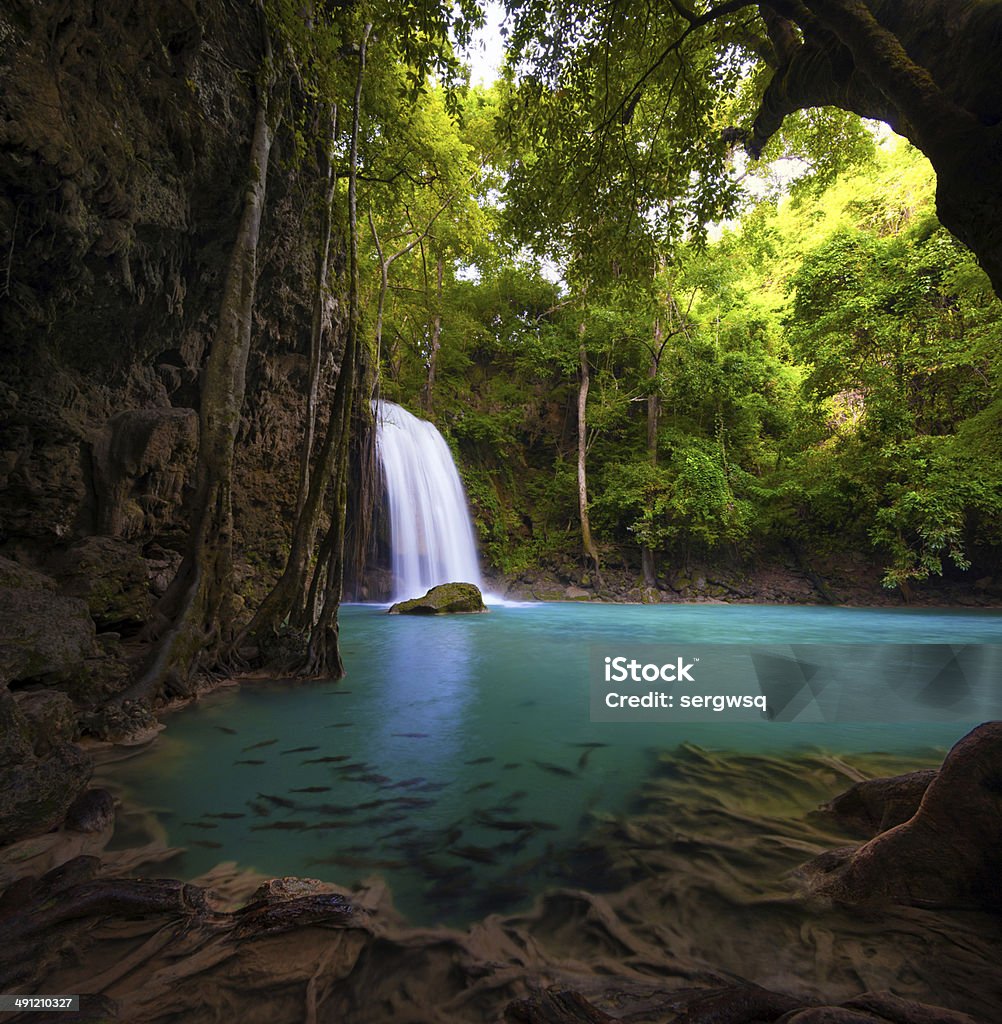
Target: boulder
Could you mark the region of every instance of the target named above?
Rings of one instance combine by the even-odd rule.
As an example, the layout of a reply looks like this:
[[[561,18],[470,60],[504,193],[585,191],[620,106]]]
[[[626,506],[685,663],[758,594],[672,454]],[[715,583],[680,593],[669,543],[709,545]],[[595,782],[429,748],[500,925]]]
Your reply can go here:
[[[825,854],[802,869],[810,887],[819,895],[841,902],[853,903],[882,901],[952,908],[1002,908],[1002,736],[1002,721],[982,724],[954,745],[926,790],[913,817],[883,832],[862,846]]]
[[[27,679],[60,680],[81,669],[85,660],[96,655],[95,630],[87,605],[81,600],[38,590],[0,588],[0,680],[11,682]]]
[[[86,601],[91,615],[99,627],[106,628],[123,625],[138,625],[147,621],[151,611],[149,568],[139,549],[135,545],[111,537],[91,536],[80,541],[67,550],[60,560],[58,572],[67,594]]]
[[[0,557],[0,588],[5,588],[36,591],[55,591],[57,587],[56,581],[50,577],[32,568],[25,566],[18,562],[5,557]]]
[[[87,785],[91,772],[91,762],[76,746],[66,743],[51,746],[44,757],[37,756],[34,749],[35,737],[33,728],[6,687],[0,687],[0,845],[50,830],[62,823],[67,810],[79,791]]]
[[[469,613],[481,613],[487,611],[479,588],[472,583],[446,583],[432,588],[422,597],[396,603],[390,607],[389,614],[414,614],[419,615]]]
[[[74,704],[65,693],[53,690],[20,691],[14,695],[18,710],[25,720],[33,751],[36,756],[43,757],[66,743],[74,740],[78,730]]]
[[[95,788],[80,793],[68,808],[64,823],[64,829],[81,833],[98,833],[103,831],[114,822],[114,798],[107,789]]]

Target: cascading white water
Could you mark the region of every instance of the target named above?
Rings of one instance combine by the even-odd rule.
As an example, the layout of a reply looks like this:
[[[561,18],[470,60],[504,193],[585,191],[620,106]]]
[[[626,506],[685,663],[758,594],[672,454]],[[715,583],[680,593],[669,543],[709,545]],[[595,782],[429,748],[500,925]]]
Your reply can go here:
[[[375,406],[377,456],[381,465],[390,514],[390,539],[394,601],[421,596],[433,586],[448,582],[471,582],[483,589],[473,531],[468,511],[465,493],[448,446],[434,425],[413,415],[394,403],[379,401]]]

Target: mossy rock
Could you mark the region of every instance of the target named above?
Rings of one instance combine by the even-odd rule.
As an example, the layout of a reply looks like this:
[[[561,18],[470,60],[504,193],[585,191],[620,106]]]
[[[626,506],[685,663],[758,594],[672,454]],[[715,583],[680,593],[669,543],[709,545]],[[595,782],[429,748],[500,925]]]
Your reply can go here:
[[[36,756],[38,720],[30,721],[6,686],[0,686],[0,846],[47,831],[61,824],[69,806],[80,791],[86,787],[92,770],[90,759],[74,744],[59,742],[57,731],[64,726],[57,724],[45,739],[43,756]]]
[[[92,617],[100,628],[142,624],[149,618],[152,605],[150,593],[148,566],[137,546],[115,538],[92,536],[77,542],[62,557],[59,569],[66,594],[86,601]]]
[[[479,588],[475,584],[458,582],[439,585],[432,588],[422,597],[395,603],[389,608],[389,614],[411,614],[416,615],[481,613],[487,611]]]
[[[36,679],[54,682],[71,676],[81,669],[86,659],[97,655],[94,624],[84,601],[39,590],[0,589],[0,676],[8,681]]]
[[[57,587],[56,581],[44,574],[5,557],[0,557],[0,587],[12,589],[35,591],[55,591]]]

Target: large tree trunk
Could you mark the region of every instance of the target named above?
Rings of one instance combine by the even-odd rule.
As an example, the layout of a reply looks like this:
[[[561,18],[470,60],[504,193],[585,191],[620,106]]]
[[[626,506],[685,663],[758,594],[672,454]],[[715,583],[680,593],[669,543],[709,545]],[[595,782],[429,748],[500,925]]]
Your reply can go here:
[[[343,593],[350,439],[356,386],[361,358],[357,200],[358,144],[361,100],[368,40],[373,26],[370,22],[365,27],[359,49],[359,62],[354,99],[349,164],[348,197],[349,231],[349,316],[345,352],[331,413],[329,431],[337,430],[336,455],[333,467],[333,497],[330,509],[330,526],[323,546],[326,559],[318,559],[318,573],[324,567],[326,576],[320,611],[312,625],[303,672],[307,675],[337,679],[345,674],[340,653],[338,611]],[[312,586],[311,594],[319,595],[319,587]]]
[[[199,443],[189,542],[177,575],[156,609],[156,621],[168,628],[158,640],[138,681],[120,698],[155,697],[164,692],[187,694],[191,675],[199,665],[213,662],[230,638],[233,624],[232,555],[233,518],[231,493],[234,446],[246,389],[246,368],[249,354],[257,272],[257,252],[266,194],[268,165],[278,114],[270,111],[272,56],[266,20],[261,12],[264,59],[260,81],[243,212],[229,261],[215,334],[211,342],[201,384]]]
[[[282,576],[261,603],[246,632],[264,645],[287,624],[306,636],[305,664],[284,664],[283,669],[337,678],[344,673],[338,650],[336,615],[342,588],[336,579],[343,575],[343,557],[347,469],[353,407],[360,356],[360,331],[357,206],[357,176],[360,109],[369,27],[359,49],[359,62],[352,116],[348,182],[349,243],[349,314],[345,342],[332,399],[326,435],[308,482],[299,513],[294,523],[289,553]],[[314,562],[313,554],[322,511],[329,490],[333,490],[327,532]],[[326,279],[325,250],[329,244],[329,221],[322,242],[322,267],[324,284]]]
[[[601,584],[600,558],[591,533],[588,503],[586,458],[587,452],[587,402],[590,380],[588,360],[584,339],[585,326],[582,322],[580,328],[579,361],[580,371],[577,404],[577,471],[579,516],[584,552],[592,562],[597,582]]]
[[[776,47],[779,60],[747,142],[749,150],[756,157],[790,112],[813,106],[832,105],[883,121],[923,151],[937,172],[937,207],[941,222],[973,251],[992,282],[996,294],[1002,295],[1002,79],[997,72],[1002,53],[1002,5],[990,0],[961,3],[940,0],[763,0],[759,7],[772,12],[769,37],[784,42]],[[802,42],[777,23],[775,14],[802,29]]]

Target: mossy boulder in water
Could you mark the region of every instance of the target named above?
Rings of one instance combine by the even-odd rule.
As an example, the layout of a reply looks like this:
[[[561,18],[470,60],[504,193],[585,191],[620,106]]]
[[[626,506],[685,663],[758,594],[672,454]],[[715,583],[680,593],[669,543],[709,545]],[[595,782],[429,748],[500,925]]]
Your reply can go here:
[[[432,588],[422,597],[395,603],[389,609],[389,614],[409,614],[422,615],[456,613],[479,613],[487,611],[480,590],[475,584],[458,582],[439,585]]]

